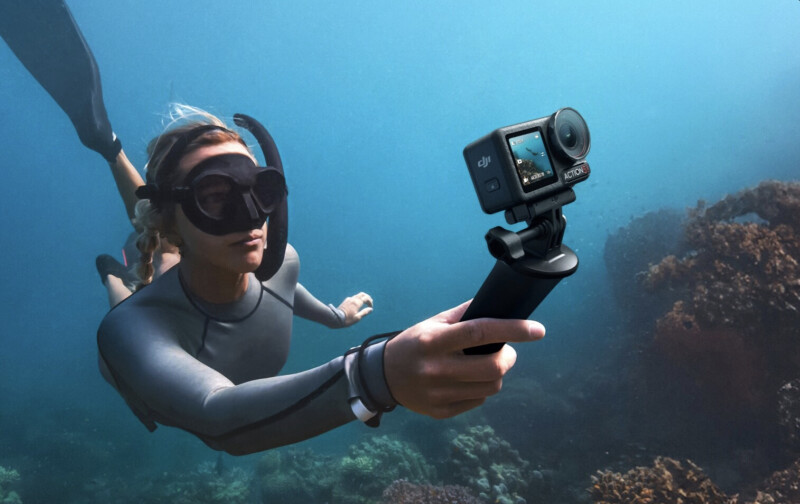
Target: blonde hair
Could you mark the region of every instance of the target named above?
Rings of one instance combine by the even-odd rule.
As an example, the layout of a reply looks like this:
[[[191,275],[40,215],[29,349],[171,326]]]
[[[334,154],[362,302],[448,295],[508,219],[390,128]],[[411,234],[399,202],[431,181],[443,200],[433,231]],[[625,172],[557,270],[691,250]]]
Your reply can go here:
[[[164,160],[180,137],[199,126],[214,125],[225,129],[213,130],[204,133],[187,145],[183,152],[184,156],[203,146],[214,145],[233,141],[238,142],[247,147],[240,135],[232,130],[219,118],[201,109],[183,104],[171,104],[164,131],[150,142],[147,149],[148,159],[146,167],[148,183],[156,183],[160,186],[175,186],[181,177],[177,162],[164,167]],[[176,233],[174,223],[174,204],[158,205],[146,199],[136,202],[134,226],[140,231],[136,243],[140,256],[140,261],[137,267],[137,273],[141,281],[140,288],[151,283],[154,275],[153,256],[160,244],[165,239],[180,249],[183,241]]]

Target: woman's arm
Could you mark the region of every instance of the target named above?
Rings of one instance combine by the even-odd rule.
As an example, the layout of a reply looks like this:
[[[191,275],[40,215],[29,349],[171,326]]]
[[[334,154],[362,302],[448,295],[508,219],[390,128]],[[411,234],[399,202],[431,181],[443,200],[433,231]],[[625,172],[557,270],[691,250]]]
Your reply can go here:
[[[298,283],[296,287],[294,301],[294,311],[295,315],[317,322],[332,328],[341,328],[351,326],[373,311],[373,299],[367,294],[362,292],[347,298],[337,308],[331,304],[325,305],[311,294],[305,287]]]
[[[236,385],[224,376],[196,359],[179,345],[166,317],[144,312],[134,320],[128,317],[125,326],[121,326],[122,318],[114,316],[116,309],[106,317],[98,332],[98,343],[104,375],[123,396],[140,419],[147,423],[155,422],[181,428],[196,435],[213,448],[235,454],[247,454],[301,441],[320,434],[355,419],[352,402],[363,394],[359,387],[358,360],[354,354],[336,358],[321,366],[296,374],[258,379]],[[382,367],[383,344],[378,344],[364,354],[362,374],[369,383],[370,397],[392,401],[384,380]],[[391,403],[377,405],[387,409],[395,405]]]
[[[482,404],[486,398],[500,391],[503,377],[516,361],[516,352],[507,344],[499,353],[484,355],[464,355],[461,349],[496,342],[522,342],[542,339],[545,328],[531,321],[481,319],[459,322],[468,302],[407,329],[388,342],[366,347],[361,355],[351,352],[314,369],[291,375],[257,379],[237,385],[193,357],[180,346],[170,327],[170,316],[143,311],[135,317],[117,317],[118,309],[111,312],[102,323],[98,335],[102,371],[146,425],[156,422],[181,428],[195,434],[213,448],[236,454],[247,454],[303,440],[320,434],[356,418],[367,421],[399,404],[419,413],[438,418],[453,416]]]

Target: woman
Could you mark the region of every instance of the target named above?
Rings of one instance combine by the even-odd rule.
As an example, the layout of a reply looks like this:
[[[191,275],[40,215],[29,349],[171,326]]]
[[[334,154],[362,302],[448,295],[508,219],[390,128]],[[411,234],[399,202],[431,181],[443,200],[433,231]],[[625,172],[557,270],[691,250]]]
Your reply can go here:
[[[359,348],[314,369],[288,376],[278,376],[289,348],[292,314],[311,317],[315,307],[297,282],[298,260],[292,248],[268,247],[265,259],[264,240],[275,235],[271,202],[260,201],[250,207],[255,215],[253,226],[212,229],[197,213],[184,214],[193,204],[172,196],[172,189],[185,187],[192,171],[201,167],[209,176],[214,168],[223,179],[247,182],[233,206],[218,198],[221,185],[207,184],[202,207],[211,214],[254,201],[254,182],[262,171],[234,132],[221,128],[207,130],[170,154],[178,141],[200,128],[203,124],[170,131],[153,144],[148,173],[150,190],[138,213],[145,230],[142,240],[145,280],[151,280],[148,252],[155,251],[154,236],[163,236],[182,251],[179,264],[111,310],[97,331],[101,371],[149,429],[157,422],[190,430],[212,447],[239,455],[303,440],[358,418],[374,426],[382,413],[399,404],[419,413],[442,419],[472,409],[499,390],[505,373],[513,366],[517,355],[509,345],[490,355],[464,355],[461,349],[504,341],[517,342],[537,340],[544,336],[544,328],[536,322],[481,319],[458,323],[468,302],[413,326],[389,340]],[[58,1],[3,3],[0,33],[21,61],[71,119],[82,142],[108,160],[130,216],[140,178],[123,153],[106,115],[97,65],[66,4]],[[246,219],[220,213],[216,217],[235,224]],[[270,213],[270,232],[261,214]],[[225,173],[224,160],[230,160],[231,173]],[[278,190],[283,177],[272,177]]]
[[[175,426],[194,433],[213,448],[236,454],[250,453],[312,437],[357,418],[371,424],[397,405],[441,419],[474,408],[500,389],[503,376],[515,362],[516,354],[508,345],[495,355],[464,356],[462,348],[500,341],[527,341],[542,338],[545,329],[537,322],[484,319],[458,323],[467,303],[412,327],[386,342],[367,344],[314,369],[287,376],[277,376],[287,358],[293,314],[314,319],[325,307],[311,298],[297,282],[299,264],[295,250],[287,245],[284,258],[267,281],[259,281],[254,273],[265,268],[265,242],[270,234],[264,216],[285,201],[281,174],[257,166],[241,137],[213,118],[169,130],[151,144],[147,186],[138,193],[149,201],[140,205],[139,222],[145,228],[139,243],[144,259],[151,250],[146,236],[158,233],[181,250],[181,261],[177,266],[117,306],[106,316],[98,332],[101,372],[151,430],[158,423]],[[273,187],[263,188],[263,181],[270,180]],[[266,254],[275,253],[271,240]]]

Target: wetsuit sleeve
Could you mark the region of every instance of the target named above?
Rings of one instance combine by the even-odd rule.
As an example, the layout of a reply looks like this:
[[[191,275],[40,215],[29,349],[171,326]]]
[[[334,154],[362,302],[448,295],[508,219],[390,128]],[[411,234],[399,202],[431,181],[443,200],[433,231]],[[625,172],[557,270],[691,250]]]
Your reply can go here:
[[[376,377],[382,380],[382,347],[375,345],[368,354],[361,373],[354,354],[336,358],[318,367],[296,374],[259,379],[236,385],[224,376],[202,363],[181,347],[170,324],[170,318],[165,314],[142,313],[135,320],[114,317],[113,310],[101,325],[98,334],[101,364],[106,377],[123,396],[140,419],[149,419],[192,432],[213,448],[238,455],[251,453],[300,441],[320,434],[355,419],[351,405],[363,392],[358,376]],[[385,391],[385,383],[378,388]]]
[[[340,328],[345,327],[345,316],[344,312],[331,304],[326,305],[313,296],[302,284],[298,283],[296,287],[294,299],[294,313],[298,316],[325,325],[330,328]]]

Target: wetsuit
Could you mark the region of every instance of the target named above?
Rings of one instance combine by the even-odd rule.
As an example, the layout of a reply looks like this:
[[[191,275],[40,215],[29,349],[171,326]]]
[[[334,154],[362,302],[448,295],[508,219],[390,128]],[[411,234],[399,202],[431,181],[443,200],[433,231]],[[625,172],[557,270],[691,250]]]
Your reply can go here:
[[[313,369],[292,375],[277,376],[287,359],[291,337],[292,317],[296,315],[333,327],[342,327],[344,315],[331,305],[325,305],[315,298],[298,282],[299,260],[295,250],[287,245],[284,263],[276,275],[262,284],[251,273],[245,295],[233,303],[221,305],[210,304],[192,296],[181,281],[177,266],[109,311],[98,331],[101,372],[125,399],[136,415],[152,430],[156,422],[192,432],[213,448],[236,454],[246,454],[307,439],[355,419],[357,412],[362,420],[369,418],[358,398],[369,397],[371,406],[381,409],[392,407],[395,403],[386,384],[383,372],[383,342],[367,347],[359,359],[354,352]]]

